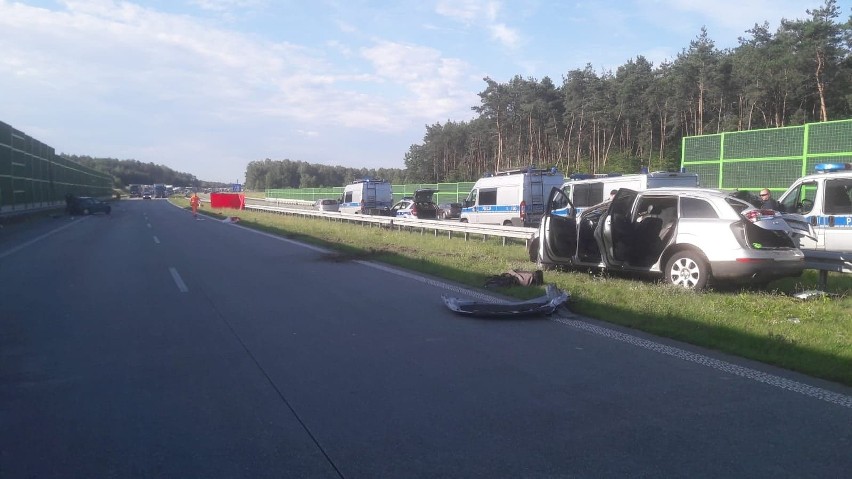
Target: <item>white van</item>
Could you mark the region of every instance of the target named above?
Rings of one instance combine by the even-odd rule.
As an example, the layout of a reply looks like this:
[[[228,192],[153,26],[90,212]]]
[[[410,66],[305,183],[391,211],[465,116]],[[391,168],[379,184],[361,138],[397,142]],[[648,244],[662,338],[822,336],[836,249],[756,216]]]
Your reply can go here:
[[[800,237],[800,248],[812,250],[839,251],[852,252],[852,163],[826,163],[815,165],[816,174],[805,176],[795,181],[779,198],[782,212],[803,214],[813,227],[816,238]]]
[[[340,201],[339,210],[342,213],[349,213],[375,215],[389,215],[393,201],[392,185],[384,179],[362,179],[345,186],[343,196]]]
[[[612,192],[621,188],[626,188],[636,191],[665,187],[699,187],[699,182],[697,173],[657,171],[659,172],[632,174],[606,174],[590,175],[578,174],[570,175],[568,180],[562,185],[562,189],[576,209],[578,214],[588,207],[599,204],[609,199]],[[554,211],[554,214],[565,216],[569,212],[565,211]]]
[[[548,194],[553,187],[560,188],[565,177],[555,169],[546,170],[531,168],[521,169],[502,172],[481,178],[476,182],[467,198],[462,204],[460,220],[462,222],[533,227],[537,226],[543,214]]]

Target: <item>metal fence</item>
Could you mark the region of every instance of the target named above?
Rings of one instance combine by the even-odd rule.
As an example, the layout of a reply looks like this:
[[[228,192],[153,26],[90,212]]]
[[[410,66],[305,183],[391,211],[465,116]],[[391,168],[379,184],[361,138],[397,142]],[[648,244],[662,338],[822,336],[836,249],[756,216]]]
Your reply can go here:
[[[113,177],[83,166],[56,155],[53,148],[33,138],[5,123],[0,121],[0,213],[7,213],[52,207],[64,204],[66,194],[81,196],[110,197],[112,193]]]
[[[404,196],[413,196],[416,190],[429,188],[439,190],[434,196],[435,203],[459,202],[467,196],[475,183],[470,181],[461,183],[452,183],[410,184],[392,185],[394,202],[401,200]],[[339,198],[343,196],[344,186],[339,187],[284,189],[266,189],[266,198],[274,198],[313,201],[326,198]]]
[[[789,127],[733,132],[683,138],[681,167],[698,174],[700,186],[723,189],[757,190],[767,188],[779,193],[785,191],[797,178],[814,172],[814,166],[819,163],[836,162],[852,162],[852,119]]]

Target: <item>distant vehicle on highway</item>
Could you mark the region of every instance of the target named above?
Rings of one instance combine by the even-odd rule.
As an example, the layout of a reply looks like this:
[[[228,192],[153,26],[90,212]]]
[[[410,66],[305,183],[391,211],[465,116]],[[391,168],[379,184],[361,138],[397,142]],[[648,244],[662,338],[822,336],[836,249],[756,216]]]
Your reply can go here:
[[[71,214],[84,215],[89,215],[101,212],[107,215],[111,214],[111,206],[107,203],[95,198],[89,197],[79,197],[70,203],[69,207],[69,211]]]
[[[438,217],[441,219],[455,219],[460,218],[462,207],[461,203],[442,203],[438,205]]]
[[[320,211],[326,211],[335,212],[339,211],[339,201],[336,199],[318,199],[315,203],[314,208]]]
[[[415,191],[413,197],[405,197],[391,208],[391,216],[407,218],[429,219],[433,219],[437,218],[438,208],[433,201],[433,196],[439,190],[427,188],[428,189],[419,189]]]
[[[392,186],[387,180],[364,178],[366,179],[357,180],[344,187],[344,191],[339,206],[339,210],[343,213],[365,214],[372,215],[380,215],[385,216],[390,215],[390,209],[393,203],[393,197]]]

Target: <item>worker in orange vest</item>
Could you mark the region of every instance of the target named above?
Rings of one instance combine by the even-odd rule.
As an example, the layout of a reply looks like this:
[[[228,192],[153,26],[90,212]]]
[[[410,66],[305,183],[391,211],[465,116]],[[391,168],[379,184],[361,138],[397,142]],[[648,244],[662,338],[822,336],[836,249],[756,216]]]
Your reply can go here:
[[[197,219],[197,212],[198,208],[200,205],[200,199],[197,193],[193,193],[192,197],[190,199],[190,205],[192,209],[193,216]]]

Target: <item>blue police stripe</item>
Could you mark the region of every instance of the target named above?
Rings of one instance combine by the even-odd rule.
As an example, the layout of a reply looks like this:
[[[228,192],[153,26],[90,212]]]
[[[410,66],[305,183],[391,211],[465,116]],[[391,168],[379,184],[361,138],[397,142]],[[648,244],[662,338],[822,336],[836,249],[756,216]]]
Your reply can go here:
[[[806,217],[809,221],[813,221],[813,218],[816,218],[816,227],[831,227],[830,218],[833,217],[834,218],[833,222],[834,226],[832,227],[852,227],[852,216],[821,215],[819,216],[812,216]]]

